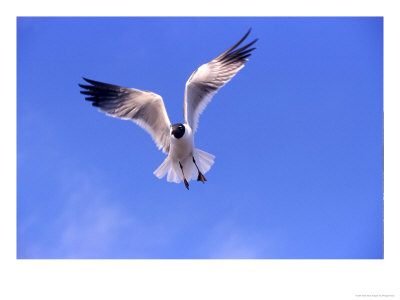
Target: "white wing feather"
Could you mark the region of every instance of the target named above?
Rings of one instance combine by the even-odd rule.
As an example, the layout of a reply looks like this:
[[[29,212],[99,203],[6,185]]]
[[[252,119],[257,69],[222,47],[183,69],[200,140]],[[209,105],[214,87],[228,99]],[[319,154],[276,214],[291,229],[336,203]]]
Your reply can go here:
[[[201,66],[194,72],[186,83],[184,105],[184,120],[192,129],[194,133],[197,129],[199,117],[218,90],[232,79],[244,66],[244,64],[255,48],[248,48],[251,46],[257,41],[257,39],[239,49],[235,49],[246,39],[250,32],[250,29],[243,38],[233,46],[211,61]]]
[[[160,95],[147,91],[130,88],[126,88],[114,85],[104,83],[84,78],[91,85],[79,85],[84,89],[81,93],[90,96],[85,99],[92,102],[92,105],[97,107],[108,115],[119,118],[133,121],[147,131],[152,137],[158,148],[163,150],[163,152],[168,153],[170,146],[170,121],[165,108],[164,103]]]

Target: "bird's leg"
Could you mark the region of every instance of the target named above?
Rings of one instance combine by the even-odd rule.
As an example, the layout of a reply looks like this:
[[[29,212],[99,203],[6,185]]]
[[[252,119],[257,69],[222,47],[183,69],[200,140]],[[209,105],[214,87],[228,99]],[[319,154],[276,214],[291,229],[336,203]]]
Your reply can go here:
[[[198,171],[198,176],[197,181],[202,181],[203,184],[204,182],[208,180],[204,177],[204,176],[200,171],[198,167],[194,158],[195,157],[191,157],[193,158],[193,161]]]
[[[183,176],[185,186],[189,191],[189,185],[185,177],[182,164],[181,163],[180,161],[179,163]]]

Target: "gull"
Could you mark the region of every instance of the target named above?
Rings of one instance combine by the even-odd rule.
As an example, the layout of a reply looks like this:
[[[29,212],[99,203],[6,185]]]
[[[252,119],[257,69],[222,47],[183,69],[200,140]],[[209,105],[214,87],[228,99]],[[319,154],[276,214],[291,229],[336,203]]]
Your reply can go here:
[[[237,43],[212,60],[202,65],[192,73],[185,86],[184,101],[184,123],[171,124],[162,97],[153,92],[109,84],[82,77],[89,84],[78,84],[83,90],[79,91],[86,96],[86,100],[91,101],[93,106],[110,116],[133,121],[149,133],[159,149],[168,155],[161,165],[154,171],[154,175],[160,179],[167,175],[167,181],[177,183],[184,181],[185,187],[189,189],[189,181],[195,178],[203,183],[208,180],[203,175],[209,171],[214,162],[215,156],[194,147],[194,135],[197,129],[200,115],[216,93],[242,69],[255,47],[250,47],[259,39],[256,39],[244,46],[238,48],[250,33],[251,28]]]

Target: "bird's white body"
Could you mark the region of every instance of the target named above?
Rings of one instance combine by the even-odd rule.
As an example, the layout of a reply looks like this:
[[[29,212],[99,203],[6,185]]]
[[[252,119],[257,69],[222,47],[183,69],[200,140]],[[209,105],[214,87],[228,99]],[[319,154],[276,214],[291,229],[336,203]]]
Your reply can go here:
[[[170,142],[170,148],[169,155],[171,159],[181,161],[187,158],[192,156],[194,148],[194,136],[192,130],[189,125],[185,124],[182,125],[185,127],[185,133],[182,137],[178,139],[173,135],[171,133]]]
[[[215,156],[201,150],[194,148],[194,135],[192,130],[188,124],[182,124],[185,128],[185,133],[182,137],[178,139],[173,135],[171,135],[170,142],[170,150],[168,156],[164,161],[153,173],[159,178],[163,178],[167,173],[167,181],[178,183],[183,180],[183,173],[187,181],[193,180],[197,178],[198,171],[193,161],[194,158],[200,171],[204,174],[210,169],[214,162]],[[182,165],[183,172],[182,172],[180,164]]]

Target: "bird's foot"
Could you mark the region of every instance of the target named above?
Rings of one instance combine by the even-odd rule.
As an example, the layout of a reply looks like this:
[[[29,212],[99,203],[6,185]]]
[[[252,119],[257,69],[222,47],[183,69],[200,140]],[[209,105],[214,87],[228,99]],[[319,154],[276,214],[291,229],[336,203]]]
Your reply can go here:
[[[207,182],[207,180],[204,175],[200,172],[199,172],[198,176],[197,181],[202,181],[200,182],[205,183],[206,180]]]
[[[186,188],[189,190],[189,185],[186,179],[184,179],[184,183]]]

